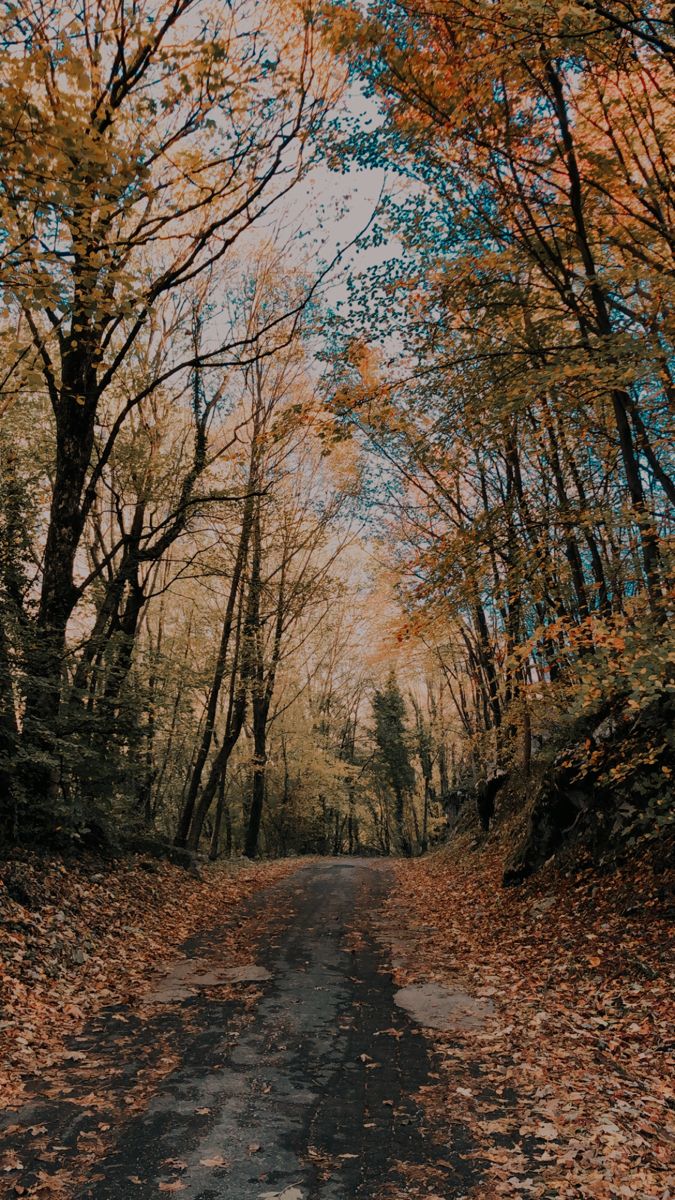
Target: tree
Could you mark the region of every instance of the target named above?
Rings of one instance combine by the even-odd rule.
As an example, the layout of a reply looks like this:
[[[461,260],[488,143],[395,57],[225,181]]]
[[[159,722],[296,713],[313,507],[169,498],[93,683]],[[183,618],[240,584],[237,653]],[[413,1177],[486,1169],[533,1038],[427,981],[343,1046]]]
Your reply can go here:
[[[311,20],[302,18],[287,25],[269,9],[263,21],[246,22],[243,5],[213,10],[195,0],[153,0],[120,6],[112,1],[94,9],[17,5],[6,13],[1,34],[4,115],[0,141],[1,205],[5,220],[4,261],[7,304],[19,327],[16,363],[27,361],[50,402],[54,429],[54,459],[37,609],[28,647],[30,656],[23,725],[24,761],[33,755],[42,793],[57,788],[55,753],[68,624],[79,597],[78,554],[109,461],[129,415],[158,390],[200,368],[221,366],[233,349],[215,333],[208,348],[195,347],[190,320],[172,321],[183,293],[219,276],[239,240],[289,189],[305,170],[307,141],[325,111],[330,86],[314,51]],[[139,344],[163,321],[174,328],[167,355],[126,388],[121,377]],[[180,503],[189,504],[203,453],[203,439]],[[101,423],[107,405],[110,425]]]
[[[672,235],[670,183],[659,166],[673,154],[672,48],[654,9],[593,5],[525,11],[517,4],[447,3],[436,10],[384,0],[366,10],[337,6],[327,18],[329,36],[380,103],[381,122],[371,137],[343,137],[341,158],[394,166],[405,182],[383,207],[378,238],[396,238],[397,255],[363,275],[358,318],[335,318],[330,368],[338,417],[398,478],[388,495],[388,551],[396,563],[410,637],[428,638],[438,647],[450,702],[464,735],[457,765],[463,787],[502,770],[529,770],[533,742],[572,725],[580,712],[621,710],[634,686],[609,681],[604,654],[607,637],[623,645],[626,629],[647,647],[662,701],[668,689],[669,539],[673,526],[671,285],[668,280]]]
[[[410,760],[405,722],[405,703],[392,670],[383,689],[375,691],[372,704],[375,723],[374,736],[377,749],[377,759],[380,772],[394,796],[394,812],[399,848],[406,855],[411,854],[411,841],[406,826],[406,800],[414,785],[415,776]]]

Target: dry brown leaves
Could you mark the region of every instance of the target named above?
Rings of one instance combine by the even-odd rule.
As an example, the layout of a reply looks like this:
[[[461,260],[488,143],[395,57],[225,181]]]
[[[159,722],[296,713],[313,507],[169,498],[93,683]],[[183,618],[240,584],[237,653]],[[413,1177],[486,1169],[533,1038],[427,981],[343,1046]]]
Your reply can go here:
[[[590,870],[568,875],[551,864],[519,889],[502,889],[503,848],[495,844],[473,854],[465,843],[429,858],[397,865],[397,889],[390,902],[399,914],[404,906],[419,931],[400,979],[423,978],[451,982],[460,976],[475,995],[492,998],[498,1014],[482,1031],[439,1036],[437,1046],[444,1063],[444,1081],[429,1100],[438,1121],[460,1120],[469,1125],[488,1176],[480,1196],[560,1197],[584,1200],[670,1200],[675,1141],[673,1120],[673,957],[665,874],[643,859],[602,877]]]
[[[0,1107],[13,1107],[22,1101],[24,1075],[43,1072],[64,1057],[64,1041],[105,1005],[122,1002],[134,1003],[141,998],[157,968],[170,959],[181,942],[201,929],[228,919],[245,897],[294,869],[291,862],[205,868],[201,880],[170,864],[129,859],[108,867],[92,857],[76,863],[33,856],[6,864],[0,869],[0,996],[3,1004],[0,1025]],[[246,958],[248,947],[241,947],[241,961]],[[232,942],[233,956],[237,953],[236,936]]]

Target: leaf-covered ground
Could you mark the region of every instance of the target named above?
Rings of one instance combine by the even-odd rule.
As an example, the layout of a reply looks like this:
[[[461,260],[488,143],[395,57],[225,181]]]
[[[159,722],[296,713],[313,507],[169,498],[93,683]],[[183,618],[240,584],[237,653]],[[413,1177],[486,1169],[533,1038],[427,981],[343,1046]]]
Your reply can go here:
[[[389,902],[397,914],[408,913],[416,934],[399,969],[400,982],[423,979],[461,986],[495,1006],[493,1015],[480,1029],[451,1031],[436,1035],[444,1069],[437,1085],[425,1090],[424,1102],[436,1121],[447,1123],[459,1104],[475,1138],[490,1190],[481,1185],[480,1196],[585,1200],[670,1200],[675,1162],[673,993],[672,910],[667,873],[656,863],[644,859],[602,876],[590,869],[567,874],[551,864],[519,889],[502,889],[503,848],[496,844],[472,853],[465,842],[421,860],[397,865],[398,889]]]
[[[606,875],[591,869],[567,872],[551,864],[521,888],[502,889],[503,846],[496,842],[471,852],[466,838],[422,860],[395,863],[396,885],[384,905],[369,913],[388,945],[392,935],[398,984],[435,981],[476,998],[477,1018],[429,1035],[438,1054],[425,1085],[402,1079],[424,1107],[430,1139],[424,1162],[403,1155],[395,1173],[407,1183],[378,1192],[378,1200],[443,1200],[445,1167],[433,1146],[444,1145],[448,1159],[466,1161],[466,1177],[482,1181],[471,1200],[524,1197],[534,1200],[671,1200],[675,1139],[673,1122],[672,915],[668,873],[656,862],[643,858]],[[1,1102],[13,1107],[24,1099],[58,1103],[68,1076],[68,1102],[94,1114],[72,1153],[51,1144],[46,1123],[22,1132],[40,1169],[24,1181],[22,1161],[8,1149],[0,1167],[16,1195],[70,1196],[76,1179],[95,1169],[119,1123],[145,1110],[161,1079],[176,1071],[179,1037],[162,1012],[146,1037],[143,998],[151,995],[161,968],[190,935],[218,926],[213,956],[232,965],[247,961],[262,935],[268,943],[277,908],[263,898],[248,909],[244,902],[296,866],[290,862],[205,870],[201,881],[172,866],[135,859],[106,868],[93,858],[76,864],[30,857],[2,868],[0,923],[2,963]],[[120,1003],[120,1032],[111,1040],[104,1013]],[[126,1073],[116,1068],[126,1038],[130,1046]],[[254,1005],[259,994],[254,985],[244,1001]],[[86,1024],[90,1038],[72,1039]],[[381,1026],[375,1036],[397,1032]]]
[[[157,968],[173,956],[179,944],[198,930],[228,918],[243,900],[292,869],[289,861],[271,864],[205,868],[200,880],[178,867],[136,857],[109,866],[94,857],[76,862],[30,856],[1,865],[0,872],[0,1061],[0,1108],[13,1107],[22,1100],[25,1078],[58,1065],[67,1039],[105,1006],[121,1002],[133,1004],[147,988]],[[231,964],[245,960],[248,946],[238,944],[236,919],[225,936]]]

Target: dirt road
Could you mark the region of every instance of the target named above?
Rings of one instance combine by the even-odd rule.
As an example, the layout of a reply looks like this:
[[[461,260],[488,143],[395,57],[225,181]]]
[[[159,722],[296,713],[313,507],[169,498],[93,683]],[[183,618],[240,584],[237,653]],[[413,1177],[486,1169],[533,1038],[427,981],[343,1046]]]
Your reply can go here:
[[[449,1114],[445,1130],[429,1131],[416,1094],[436,1073],[431,1044],[395,999],[386,939],[375,938],[370,918],[389,888],[391,867],[387,863],[341,859],[310,863],[268,890],[259,900],[259,911],[241,914],[242,938],[253,938],[246,920],[256,921],[250,962],[234,969],[218,955],[218,930],[209,931],[185,947],[185,955],[140,1007],[109,1010],[78,1039],[58,1087],[42,1096],[36,1083],[34,1105],[12,1117],[9,1131],[24,1169],[20,1186],[53,1188],[43,1194],[100,1200],[150,1200],[173,1191],[184,1200],[344,1200],[404,1196],[464,1197],[477,1181],[462,1121]]]

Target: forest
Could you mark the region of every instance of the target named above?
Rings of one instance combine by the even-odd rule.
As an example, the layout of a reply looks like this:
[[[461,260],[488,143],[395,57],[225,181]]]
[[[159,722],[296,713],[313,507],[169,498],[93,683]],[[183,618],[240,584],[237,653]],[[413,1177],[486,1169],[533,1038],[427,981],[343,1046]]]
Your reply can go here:
[[[389,4],[298,12],[289,26],[283,5],[180,4],[9,7],[3,32],[2,213],[2,346],[0,637],[2,828],[9,842],[105,844],[152,832],[210,854],[424,850],[464,802],[481,803],[486,822],[498,781],[566,753],[556,787],[563,826],[582,814],[596,834],[657,835],[669,824],[673,658],[669,548],[675,492],[672,449],[672,67],[671,27],[652,6],[499,4],[445,5],[442,16]],[[382,193],[369,210],[357,185],[364,171],[382,173]]]
[[[591,982],[574,985],[576,938],[626,939],[635,993],[610,1016],[644,1029],[657,1056],[674,1043],[662,1030],[665,879],[673,844],[675,412],[675,29],[672,6],[657,0],[10,0],[0,16],[0,849],[8,1015],[24,1030],[10,1060],[9,1100],[26,1071],[46,1069],[48,1039],[64,1036],[170,951],[268,886],[281,896],[310,876],[321,908],[320,859],[353,861],[373,910],[414,914],[433,982],[483,938],[493,974],[480,978],[479,1003],[537,977],[519,1020],[538,1023],[548,982],[520,939],[523,897],[573,973],[558,980],[565,1014]],[[635,1147],[598,1183],[603,1146],[591,1162],[567,1158],[567,1182],[513,1163],[480,1195],[668,1200],[667,1182]],[[407,1174],[380,1194],[370,1177],[343,1185],[340,1197],[469,1196],[478,1179]],[[74,1182],[23,1181],[9,1157],[11,1195],[77,1196]],[[259,1196],[244,1176],[208,1194],[195,1175],[185,1195]],[[138,1196],[183,1189],[182,1174],[150,1183],[130,1165]],[[312,1197],[291,1172],[268,1197]],[[362,1156],[347,1141],[333,1160],[348,1172]],[[87,1196],[127,1196],[113,1176]],[[262,946],[253,906],[245,938]],[[379,1066],[373,1040],[363,1043],[362,1062]],[[627,1034],[632,1070],[646,1055]],[[402,908],[378,890],[386,872]],[[616,1191],[628,1161],[635,1179]],[[516,985],[505,955],[525,973]]]

